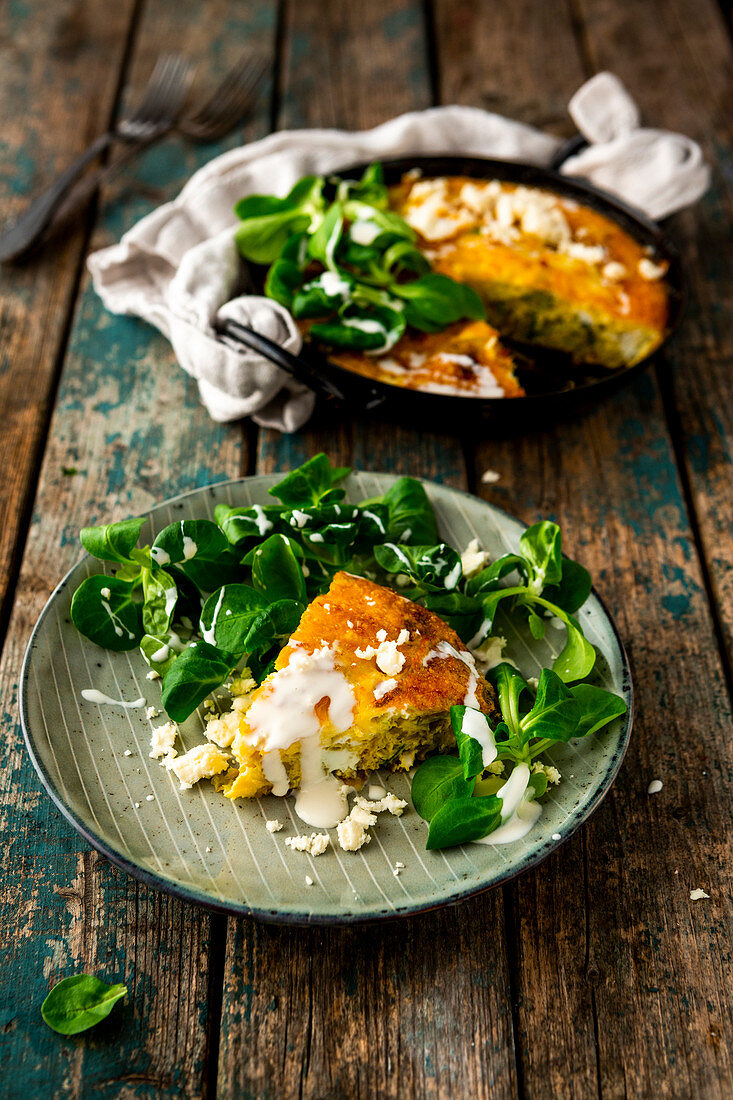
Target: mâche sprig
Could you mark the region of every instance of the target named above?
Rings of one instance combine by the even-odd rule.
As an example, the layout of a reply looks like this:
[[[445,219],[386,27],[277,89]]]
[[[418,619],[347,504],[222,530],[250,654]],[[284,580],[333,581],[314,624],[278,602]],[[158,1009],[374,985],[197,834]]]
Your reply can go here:
[[[234,237],[241,255],[256,264],[269,265],[265,280],[265,294],[282,304],[299,320],[310,321],[310,334],[328,345],[379,354],[393,347],[409,327],[424,332],[438,332],[463,319],[485,319],[485,310],[474,289],[433,271],[429,262],[416,245],[417,235],[404,219],[389,210],[389,197],[380,164],[371,164],[358,181],[331,179],[332,199],[325,198],[326,178],[309,176],[300,180],[284,198],[257,194],[241,200],[234,209],[241,222]]]

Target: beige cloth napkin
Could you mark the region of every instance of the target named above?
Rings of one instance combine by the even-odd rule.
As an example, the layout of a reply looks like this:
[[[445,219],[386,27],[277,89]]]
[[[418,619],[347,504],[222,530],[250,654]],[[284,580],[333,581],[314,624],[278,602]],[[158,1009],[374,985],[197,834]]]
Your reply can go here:
[[[248,415],[260,424],[292,433],[304,424],[313,410],[314,395],[255,352],[233,350],[217,339],[211,323],[219,314],[247,323],[296,354],[300,347],[300,336],[289,312],[269,299],[237,293],[240,268],[234,241],[234,203],[245,195],[259,192],[285,194],[302,174],[331,172],[357,162],[414,154],[465,154],[548,164],[561,143],[554,138],[511,120],[475,108],[452,106],[404,114],[372,130],[352,133],[335,130],[284,131],[217,157],[196,173],[175,200],[152,212],[126,233],[118,244],[92,254],[87,261],[97,291],[111,312],[140,316],[169,338],[179,363],[197,382],[203,403],[216,421],[232,421]],[[578,128],[593,144],[565,163],[561,171],[586,178],[658,218],[697,200],[707,187],[709,174],[698,145],[681,135],[640,128],[636,106],[613,74],[601,73],[585,84],[573,98],[569,108]]]

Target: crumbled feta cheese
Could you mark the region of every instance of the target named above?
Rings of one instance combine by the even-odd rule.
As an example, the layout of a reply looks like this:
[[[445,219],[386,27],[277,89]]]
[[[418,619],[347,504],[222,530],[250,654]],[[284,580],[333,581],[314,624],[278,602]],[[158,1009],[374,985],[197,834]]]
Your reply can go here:
[[[156,670],[152,669],[145,675],[148,680],[156,680],[161,678],[159,673]]]
[[[559,833],[553,833],[552,835],[552,839],[554,840],[558,840],[562,839],[561,834]]]
[[[561,778],[561,774],[557,768],[551,765],[544,764],[540,762],[535,762],[531,769],[533,774],[544,774],[550,784],[559,785]]]
[[[376,658],[377,667],[388,676],[394,675],[400,672],[405,662],[405,656],[398,649],[398,641],[389,641],[379,638],[379,634],[387,634],[381,630],[377,636],[380,644],[376,648],[370,645],[355,650],[355,655],[363,659]]]
[[[135,802],[134,805],[135,809],[139,809],[140,807],[140,802]]]
[[[478,648],[469,644],[469,649],[483,675],[490,669],[495,667],[504,660],[503,650],[507,643],[506,639],[500,636],[486,638]]]
[[[229,765],[229,757],[209,743],[196,746],[180,757],[175,758],[171,756],[166,757],[164,764],[167,769],[172,770],[180,782],[180,789],[184,790],[189,789],[197,782],[205,778],[210,778],[226,770]]]
[[[278,832],[282,830],[283,826],[282,822],[276,819],[270,819],[265,822],[265,826],[268,832],[273,833]]]
[[[347,620],[347,624],[349,628],[353,629],[353,623],[351,620]]]
[[[396,640],[396,644],[399,646],[406,644],[409,641],[410,637],[409,631],[405,628],[402,628]]]
[[[406,801],[399,798],[390,792],[386,794],[383,798],[377,801],[370,801],[358,796],[356,800],[356,806],[372,813],[379,813],[388,810],[390,814],[400,817],[407,805]]]
[[[151,750],[149,754],[150,758],[157,759],[170,756],[176,756],[177,752],[174,747],[175,741],[178,734],[178,727],[171,722],[168,722],[163,725],[152,729],[151,740],[150,744]]]
[[[222,748],[228,748],[232,743],[238,731],[240,715],[238,711],[234,709],[220,717],[213,717],[208,720],[203,731],[207,739]]]
[[[469,543],[461,555],[461,562],[463,574],[467,577],[479,572],[489,559],[489,554],[485,551],[481,550],[477,538],[473,538]]]
[[[352,809],[349,816],[351,820],[367,828],[375,824],[377,819],[376,815],[363,806],[355,805]]]
[[[384,629],[379,629],[376,636],[379,642],[385,641],[387,638],[387,631]]]
[[[132,755],[132,751],[128,749],[126,749],[123,755],[126,757],[128,757]]]
[[[651,795],[657,793],[661,791],[663,787],[663,781],[656,779],[650,782],[646,792]]]
[[[667,268],[667,264],[657,264],[647,257],[644,257],[638,261],[638,271],[641,277],[648,281],[655,281],[660,279],[665,275]]]
[[[562,244],[561,250],[564,254],[590,265],[599,264],[603,262],[606,256],[605,249],[599,245],[586,245],[576,241],[570,241]]]
[[[610,261],[603,266],[602,275],[604,279],[615,282],[624,278],[627,272],[623,264],[616,261]]]
[[[697,888],[690,891],[690,900],[696,900],[709,899],[710,895],[704,890],[700,888]]]
[[[146,708],[145,715],[147,719],[151,719],[155,718],[159,716],[161,712],[153,706]]]
[[[314,881],[313,880],[310,876],[306,875],[305,878],[305,882],[306,886],[310,887],[314,885]]]
[[[386,676],[392,676],[399,673],[403,668],[405,661],[405,655],[399,651],[396,641],[381,641],[376,654],[376,660],[377,666]]]
[[[396,869],[400,870],[405,868],[405,864],[404,863],[400,861],[396,861],[395,866]]]
[[[371,842],[371,836],[360,822],[353,820],[351,815],[337,825],[337,831],[339,843],[342,849],[346,851],[357,851],[363,846]]]
[[[500,480],[501,476],[496,470],[488,469],[482,474],[481,481],[485,484],[492,484],[497,482]]]
[[[324,854],[328,848],[330,843],[330,838],[327,833],[319,834],[315,833],[310,836],[304,835],[285,838],[285,843],[293,851],[304,852],[312,856],[318,856]]]
[[[146,796],[146,801],[150,802],[153,801],[155,796],[151,794],[151,795]]]
[[[394,877],[398,877],[400,874],[401,869],[398,867],[393,868],[393,873]]]
[[[206,853],[210,853],[212,852],[212,848],[210,846],[206,846],[205,851]]]

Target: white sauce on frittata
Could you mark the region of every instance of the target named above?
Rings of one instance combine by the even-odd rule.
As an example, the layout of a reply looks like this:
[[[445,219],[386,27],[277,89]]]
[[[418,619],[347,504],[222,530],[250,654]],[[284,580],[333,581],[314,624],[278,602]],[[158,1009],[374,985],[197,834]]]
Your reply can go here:
[[[256,699],[247,712],[247,723],[251,732],[248,740],[263,750],[263,770],[276,795],[286,794],[290,784],[279,752],[301,742],[301,786],[296,795],[295,809],[299,817],[308,824],[320,828],[333,827],[347,815],[348,808],[341,781],[327,773],[327,768],[348,763],[348,750],[343,750],[344,756],[335,759],[333,751],[323,750],[320,743],[321,722],[315,708],[324,699],[328,699],[328,718],[336,734],[351,728],[356,700],[349,682],[335,664],[333,648],[325,646],[312,653],[297,648],[291,655],[289,663],[270,681],[270,690]]]

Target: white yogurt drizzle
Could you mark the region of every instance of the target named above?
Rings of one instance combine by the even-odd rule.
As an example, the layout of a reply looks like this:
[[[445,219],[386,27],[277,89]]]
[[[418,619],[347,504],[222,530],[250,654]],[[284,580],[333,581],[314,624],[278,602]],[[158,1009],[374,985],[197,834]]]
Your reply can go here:
[[[145,705],[146,701],[143,696],[133,701],[129,701],[116,700],[95,689],[83,689],[81,692],[81,697],[87,701],[103,705],[110,705],[119,706],[128,709],[132,709],[139,708]]]
[[[457,659],[466,665],[469,671],[469,679],[463,702],[464,706],[480,710],[479,702],[476,692],[478,685],[479,677],[474,658],[468,651],[458,651],[447,641],[441,640],[435,649],[430,651],[423,660],[423,665],[427,666],[432,660],[450,657]]]
[[[203,630],[203,637],[206,642],[212,645],[216,646],[216,637],[215,633],[218,616],[220,612],[226,588],[222,587],[217,601],[209,628]]]
[[[496,759],[498,752],[493,734],[483,713],[473,708],[467,708],[464,713],[461,725],[463,734],[473,738],[482,746],[482,762],[485,769]]]
[[[134,636],[133,633],[127,628],[119,617],[115,613],[112,609],[108,600],[102,598],[101,602],[104,609],[109,616],[116,635],[119,637],[126,633],[131,640]]]
[[[273,523],[267,517],[262,506],[258,504],[251,505],[253,511],[255,514],[255,519],[257,526],[258,532],[262,537],[273,527]]]
[[[184,561],[188,561],[196,555],[198,548],[195,541],[185,534],[183,525],[185,521],[181,521],[181,526],[182,546]]]
[[[530,776],[530,770],[527,764],[517,764],[508,780],[497,792],[497,796],[504,801],[501,816],[501,825],[489,835],[473,842],[492,845],[499,845],[513,842],[523,838],[531,829],[541,814],[542,810],[540,805],[526,797]]]
[[[324,646],[312,653],[297,649],[293,652],[287,665],[273,676],[267,691],[254,701],[247,714],[247,723],[251,731],[248,741],[264,749],[263,768],[275,794],[286,794],[289,784],[279,753],[299,741],[301,749],[301,785],[296,797],[295,809],[301,819],[314,827],[331,828],[346,816],[348,808],[341,781],[326,773],[326,766],[346,765],[347,759],[322,750],[320,740],[320,721],[315,708],[324,699],[328,699],[328,718],[336,733],[344,732],[351,727],[356,700],[350,685],[334,662],[334,648]]]

